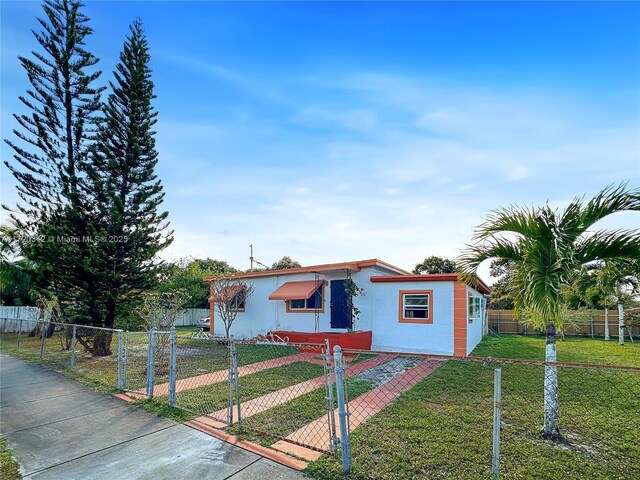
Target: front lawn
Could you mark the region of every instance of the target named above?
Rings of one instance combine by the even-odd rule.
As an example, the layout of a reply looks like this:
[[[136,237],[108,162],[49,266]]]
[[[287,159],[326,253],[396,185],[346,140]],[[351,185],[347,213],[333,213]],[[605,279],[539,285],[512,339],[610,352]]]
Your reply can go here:
[[[491,475],[491,456],[493,380],[495,366],[502,367],[501,479],[630,479],[640,478],[640,372],[597,368],[559,367],[560,428],[565,441],[557,443],[543,440],[540,435],[542,424],[544,366],[493,362],[488,365],[476,361],[450,360],[352,433],[353,472],[347,477],[343,475],[339,458],[325,456],[309,465],[306,472],[320,479],[488,479]],[[604,364],[637,364],[638,345],[618,347],[617,343],[573,338],[559,344],[559,361],[574,361],[585,358]],[[544,341],[542,337],[504,336],[499,338],[487,337],[473,355],[542,359]]]
[[[605,365],[630,366],[640,367],[640,342],[630,343],[627,338],[623,346],[618,345],[617,338],[607,341],[582,337],[566,336],[565,340],[557,339],[557,362],[586,363]],[[487,335],[473,351],[471,355],[484,357],[522,359],[544,360],[544,349],[545,341],[544,336],[538,335]]]
[[[294,362],[290,364],[264,370],[244,376],[240,378],[240,393],[242,401],[246,401],[281,389],[323,375],[324,371],[322,366],[305,362]],[[204,414],[211,414],[228,406],[229,392],[229,385],[225,378],[224,381],[176,393],[176,405],[195,413]],[[157,397],[161,402],[167,397]]]

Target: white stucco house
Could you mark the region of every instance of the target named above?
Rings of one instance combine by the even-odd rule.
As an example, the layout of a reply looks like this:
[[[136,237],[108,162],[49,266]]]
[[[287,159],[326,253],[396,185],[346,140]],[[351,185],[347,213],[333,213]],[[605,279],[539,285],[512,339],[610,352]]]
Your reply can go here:
[[[273,332],[292,341],[305,342],[321,342],[326,338],[347,348],[369,349],[379,351],[467,356],[479,342],[487,329],[485,311],[486,299],[491,290],[479,278],[473,288],[461,282],[457,274],[415,275],[376,259],[288,269],[250,272],[234,275],[255,288],[253,293],[248,299],[238,290],[234,303],[239,311],[230,331],[237,338],[251,338]],[[210,301],[211,333],[221,333],[225,329],[215,309],[215,300],[213,292]],[[356,319],[352,314],[347,289],[358,294],[351,297],[353,306],[359,311]],[[220,277],[204,277],[205,281],[212,285]]]

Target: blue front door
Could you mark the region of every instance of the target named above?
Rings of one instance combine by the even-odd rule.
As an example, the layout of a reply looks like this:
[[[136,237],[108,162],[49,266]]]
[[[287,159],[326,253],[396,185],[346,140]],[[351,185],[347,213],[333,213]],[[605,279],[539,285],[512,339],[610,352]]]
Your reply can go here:
[[[331,319],[331,328],[352,328],[352,318],[348,302],[348,298],[344,286],[345,280],[332,280],[330,283],[330,288],[331,292],[330,297]]]

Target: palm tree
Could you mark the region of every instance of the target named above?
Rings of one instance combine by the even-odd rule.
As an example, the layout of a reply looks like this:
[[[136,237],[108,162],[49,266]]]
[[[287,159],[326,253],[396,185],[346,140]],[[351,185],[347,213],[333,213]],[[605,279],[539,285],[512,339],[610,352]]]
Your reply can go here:
[[[614,213],[624,211],[640,211],[640,189],[628,190],[625,183],[617,187],[609,186],[586,204],[582,198],[576,198],[562,211],[553,210],[548,204],[537,208],[525,208],[514,206],[493,211],[476,230],[474,237],[476,243],[467,247],[460,258],[458,264],[471,282],[479,264],[488,259],[498,258],[513,262],[515,266],[514,285],[516,315],[523,314],[535,327],[546,330],[545,361],[556,362],[556,332],[563,327],[562,309],[564,302],[562,293],[564,288],[571,283],[572,277],[581,267],[600,260],[620,258],[636,258],[640,256],[640,233],[636,230],[590,230],[595,223]],[[544,388],[544,423],[542,434],[546,438],[559,440],[557,371],[555,365],[545,365]]]

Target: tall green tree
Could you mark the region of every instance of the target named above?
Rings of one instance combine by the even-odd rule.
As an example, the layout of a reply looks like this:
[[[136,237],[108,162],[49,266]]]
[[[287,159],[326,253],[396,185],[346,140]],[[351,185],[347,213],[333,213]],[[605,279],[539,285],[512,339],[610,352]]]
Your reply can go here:
[[[54,291],[59,297],[67,297],[74,289],[67,274],[82,262],[82,256],[78,252],[78,243],[86,232],[86,204],[80,196],[83,179],[80,164],[86,157],[95,129],[95,118],[100,106],[100,94],[103,89],[94,86],[101,73],[95,67],[99,59],[85,49],[85,42],[92,32],[88,24],[89,19],[81,12],[83,6],[78,0],[45,0],[43,4],[44,17],[37,19],[42,29],[33,33],[41,49],[32,52],[31,57],[19,57],[22,66],[26,71],[31,87],[20,100],[28,112],[14,115],[19,127],[13,130],[16,140],[5,140],[14,152],[13,159],[4,162],[16,179],[20,202],[11,216],[13,224],[20,232],[19,245],[20,253],[42,273],[37,277],[41,286]]]
[[[277,270],[283,269],[300,268],[301,264],[288,256],[284,256],[272,265],[270,269]]]
[[[230,266],[227,262],[208,258],[204,259],[199,259],[185,258],[176,263],[167,264],[163,268],[158,289],[160,292],[167,293],[177,291],[184,291],[186,295],[185,308],[209,308],[209,304],[208,300],[210,295],[209,285],[203,281],[203,277],[209,276],[233,274],[239,272],[234,267]]]
[[[510,261],[515,265],[514,285],[516,294],[515,309],[517,314],[523,314],[535,326],[546,330],[545,360],[551,362],[556,361],[556,331],[563,326],[563,288],[571,284],[573,275],[584,265],[600,260],[640,257],[640,235],[638,230],[592,231],[594,224],[614,213],[624,211],[640,211],[640,189],[628,190],[625,185],[615,187],[607,187],[586,204],[583,199],[574,199],[563,211],[556,211],[548,205],[537,208],[521,208],[516,206],[498,210],[487,217],[486,222],[477,228],[474,237],[476,243],[467,248],[458,262],[464,272],[472,279],[480,263],[488,259],[498,258]],[[544,416],[543,437],[555,439],[560,437],[558,418],[558,390],[557,367],[549,365],[545,367],[544,386]]]
[[[454,273],[458,270],[455,262],[447,258],[436,256],[429,256],[415,266],[413,270],[413,274],[437,274]]]
[[[115,70],[97,134],[95,146],[83,167],[87,173],[86,192],[96,219],[91,226],[90,260],[88,264],[91,277],[95,279],[92,290],[86,294],[91,298],[89,314],[93,324],[110,328],[115,325],[118,304],[140,300],[141,291],[155,287],[160,263],[157,254],[171,243],[173,232],[169,230],[168,212],[161,210],[164,195],[162,185],[155,172],[158,158],[153,128],[157,121],[157,114],[152,103],[155,98],[151,76],[149,47],[141,21],[137,20],[131,25]]]
[[[514,296],[513,279],[515,272],[515,268],[512,262],[501,259],[496,259],[491,262],[490,267],[490,276],[499,278],[491,286],[491,295],[490,304],[492,309],[501,309],[510,310],[514,308]]]

